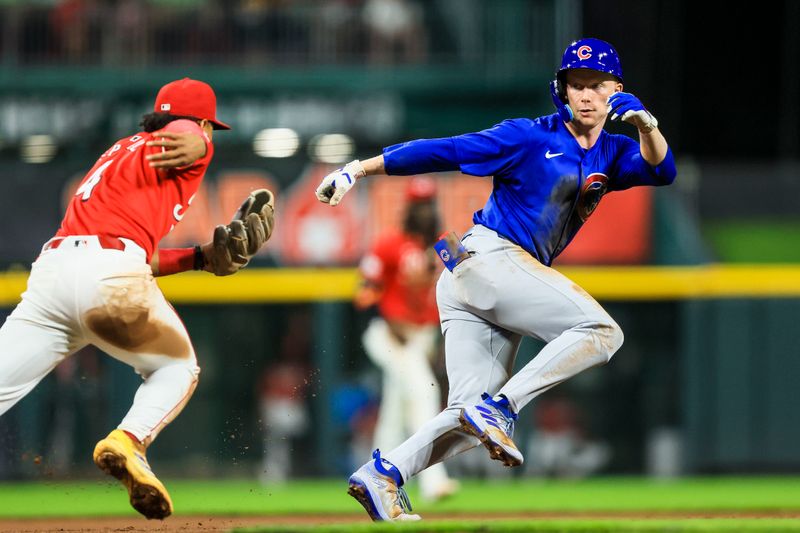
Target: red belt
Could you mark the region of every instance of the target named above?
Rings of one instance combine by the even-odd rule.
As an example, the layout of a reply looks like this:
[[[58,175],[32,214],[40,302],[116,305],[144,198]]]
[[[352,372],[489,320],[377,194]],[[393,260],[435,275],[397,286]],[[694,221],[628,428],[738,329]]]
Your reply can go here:
[[[101,248],[106,249],[125,250],[126,246],[119,238],[102,235],[96,235]],[[50,250],[57,249],[66,240],[72,240],[68,237],[55,237],[48,242],[42,250]]]

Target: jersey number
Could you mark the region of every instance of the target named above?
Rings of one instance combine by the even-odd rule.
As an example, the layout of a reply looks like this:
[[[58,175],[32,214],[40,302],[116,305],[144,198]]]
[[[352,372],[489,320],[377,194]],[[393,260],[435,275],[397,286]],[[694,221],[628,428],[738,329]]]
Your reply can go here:
[[[112,161],[107,161],[92,173],[82,185],[76,190],[75,196],[81,196],[82,201],[86,201],[90,198],[94,188],[100,181],[102,177],[102,174],[106,168],[110,165]]]

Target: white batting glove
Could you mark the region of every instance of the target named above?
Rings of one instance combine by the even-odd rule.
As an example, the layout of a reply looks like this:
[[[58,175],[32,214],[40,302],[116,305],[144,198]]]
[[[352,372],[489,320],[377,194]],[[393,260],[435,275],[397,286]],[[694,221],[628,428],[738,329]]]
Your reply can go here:
[[[354,160],[324,177],[320,184],[316,190],[316,195],[319,201],[335,206],[339,204],[344,195],[351,189],[358,179],[366,175],[364,168],[359,160]]]
[[[608,112],[612,121],[619,119],[634,125],[642,132],[648,133],[658,126],[658,121],[644,106],[638,98],[631,93],[617,92],[608,97]]]

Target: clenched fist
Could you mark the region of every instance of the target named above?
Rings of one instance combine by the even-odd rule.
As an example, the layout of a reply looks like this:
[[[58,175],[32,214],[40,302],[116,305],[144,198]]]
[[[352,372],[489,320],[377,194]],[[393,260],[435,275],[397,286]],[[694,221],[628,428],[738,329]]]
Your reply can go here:
[[[316,195],[319,201],[335,206],[340,202],[343,197],[353,186],[358,179],[366,175],[364,168],[359,160],[354,160],[324,177],[320,184],[316,190]]]
[[[641,132],[648,133],[658,126],[658,122],[654,116],[648,111],[637,97],[632,94],[623,92],[616,92],[608,98],[608,112],[612,121],[619,119],[623,121],[628,122],[636,126]]]

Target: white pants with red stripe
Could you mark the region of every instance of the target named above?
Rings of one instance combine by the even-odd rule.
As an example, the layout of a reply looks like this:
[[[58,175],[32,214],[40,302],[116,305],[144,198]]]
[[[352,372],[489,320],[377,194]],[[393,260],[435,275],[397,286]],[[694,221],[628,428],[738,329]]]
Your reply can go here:
[[[88,344],[93,344],[113,357],[133,367],[144,379],[134,398],[132,407],[118,427],[131,433],[148,445],[180,412],[196,388],[199,371],[194,350],[185,327],[156,284],[144,250],[130,240],[122,239],[125,250],[103,249],[96,236],[73,236],[65,238],[56,249],[45,249],[33,265],[22,300],[0,329],[0,416],[34,388],[39,381],[67,357]]]

